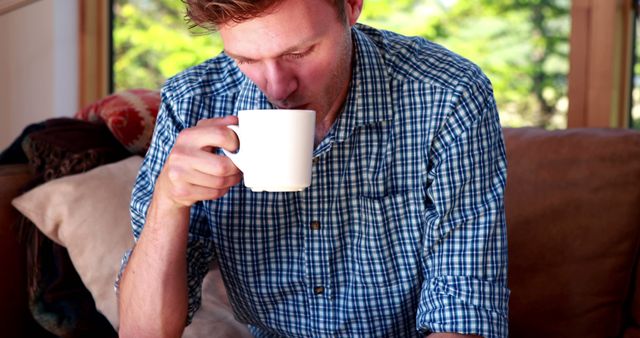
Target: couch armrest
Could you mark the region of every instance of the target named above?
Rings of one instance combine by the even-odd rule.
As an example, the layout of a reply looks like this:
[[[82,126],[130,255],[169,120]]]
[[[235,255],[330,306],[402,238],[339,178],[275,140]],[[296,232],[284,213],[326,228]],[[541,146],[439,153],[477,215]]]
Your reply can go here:
[[[505,200],[509,246],[510,326],[510,336],[523,338],[532,337],[621,337],[624,330],[640,323],[640,296],[633,297],[638,281],[634,267],[638,262],[640,247],[640,132],[621,129],[582,128],[552,131],[531,128],[505,129],[508,170]],[[634,337],[630,330],[626,337]],[[629,311],[630,301],[633,309]]]
[[[0,171],[0,264],[3,268],[3,275],[11,277],[0,279],[0,319],[0,325],[4,335],[11,337],[25,336],[29,315],[27,296],[25,254],[24,246],[19,243],[15,225],[19,213],[11,206],[11,200],[20,193],[25,184],[32,178],[27,165],[1,165]]]

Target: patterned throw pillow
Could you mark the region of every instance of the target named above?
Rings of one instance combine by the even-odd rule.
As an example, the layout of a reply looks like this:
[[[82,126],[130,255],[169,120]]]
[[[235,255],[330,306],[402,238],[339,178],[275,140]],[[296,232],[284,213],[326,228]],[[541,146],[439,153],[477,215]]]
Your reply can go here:
[[[144,89],[132,89],[115,93],[104,98],[90,105],[75,114],[75,118],[87,121],[101,123],[105,123],[115,137],[132,153],[144,155],[149,146],[153,131],[160,103],[160,95],[159,91]]]

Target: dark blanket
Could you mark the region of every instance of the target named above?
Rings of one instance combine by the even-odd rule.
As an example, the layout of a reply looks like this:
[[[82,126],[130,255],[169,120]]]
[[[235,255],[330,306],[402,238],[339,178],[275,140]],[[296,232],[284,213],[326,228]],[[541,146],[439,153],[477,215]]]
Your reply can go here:
[[[45,122],[42,122],[29,125],[22,131],[21,135],[16,138],[7,148],[0,153],[0,165],[11,164],[20,164],[27,163],[28,160],[22,148],[22,143],[25,138],[30,134],[41,129],[45,128]]]
[[[71,262],[66,249],[52,241],[43,234],[27,219],[23,217],[19,225],[21,235],[27,246],[27,259],[28,291],[31,312],[35,320],[48,331],[60,337],[117,337],[116,333],[104,316],[97,311],[92,296],[82,282]],[[27,127],[20,137],[5,151],[0,156],[5,163],[28,163],[36,178],[28,187],[32,187],[63,176],[85,172],[103,164],[111,163],[132,156],[114,137],[104,124],[98,124],[67,118],[49,120]]]

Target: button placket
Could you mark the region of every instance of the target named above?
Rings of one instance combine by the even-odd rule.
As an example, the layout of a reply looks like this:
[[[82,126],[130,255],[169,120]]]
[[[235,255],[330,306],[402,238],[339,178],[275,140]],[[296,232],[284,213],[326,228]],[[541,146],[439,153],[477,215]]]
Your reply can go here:
[[[305,257],[306,271],[305,275],[310,315],[315,318],[322,318],[322,320],[317,322],[319,330],[321,326],[323,331],[328,330],[327,326],[334,314],[326,309],[330,307],[332,291],[331,288],[329,256],[329,252],[327,247],[330,234],[326,231],[330,230],[324,222],[328,221],[323,213],[328,208],[323,203],[319,191],[326,190],[326,180],[319,180],[316,176],[320,172],[325,172],[324,164],[319,155],[314,159],[312,184],[310,188],[305,191],[308,195],[306,200],[304,217],[306,222],[305,227]]]

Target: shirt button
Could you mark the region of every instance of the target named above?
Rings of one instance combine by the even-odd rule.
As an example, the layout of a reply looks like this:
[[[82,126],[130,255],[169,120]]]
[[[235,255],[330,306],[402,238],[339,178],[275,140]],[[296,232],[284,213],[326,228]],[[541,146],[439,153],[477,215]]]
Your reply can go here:
[[[320,222],[316,220],[315,220],[311,222],[310,226],[311,230],[319,230],[321,227]]]
[[[314,286],[313,292],[314,290],[314,294],[318,295],[324,293],[325,290],[324,287],[320,286],[316,286],[315,288]]]

